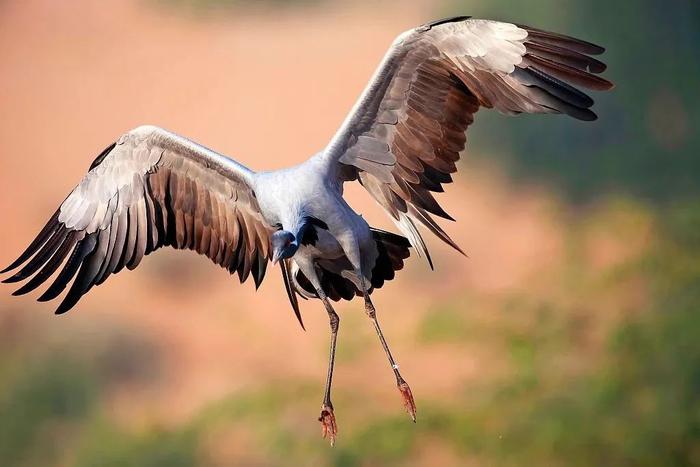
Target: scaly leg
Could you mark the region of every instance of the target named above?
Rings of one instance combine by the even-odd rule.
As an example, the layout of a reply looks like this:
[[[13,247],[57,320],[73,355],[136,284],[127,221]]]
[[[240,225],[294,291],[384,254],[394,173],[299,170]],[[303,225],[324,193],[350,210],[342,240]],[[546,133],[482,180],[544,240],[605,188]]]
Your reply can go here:
[[[364,277],[360,274],[365,301],[365,312],[372,321],[380,341],[388,359],[396,378],[397,386],[401,394],[405,408],[411,417],[414,423],[416,422],[416,405],[410,388],[408,384],[400,374],[398,364],[395,362],[380,326],[376,314],[376,310],[370,299],[367,287],[365,285]]]
[[[318,419],[321,424],[323,438],[329,438],[331,445],[334,445],[337,434],[337,425],[331,400],[331,391],[335,357],[337,336],[340,320],[323,290],[320,280],[317,273],[316,267],[311,259],[303,255],[297,255],[294,260],[297,265],[307,278],[314,288],[318,297],[324,305],[329,317],[331,334],[329,354],[329,361],[327,377],[322,405],[320,415]]]
[[[322,427],[322,434],[324,438],[328,437],[332,446],[334,445],[337,434],[337,425],[331,400],[331,390],[336,348],[336,342],[340,319],[332,307],[328,299],[321,290],[318,294],[322,301],[329,316],[331,333],[328,371],[320,417],[319,417]]]

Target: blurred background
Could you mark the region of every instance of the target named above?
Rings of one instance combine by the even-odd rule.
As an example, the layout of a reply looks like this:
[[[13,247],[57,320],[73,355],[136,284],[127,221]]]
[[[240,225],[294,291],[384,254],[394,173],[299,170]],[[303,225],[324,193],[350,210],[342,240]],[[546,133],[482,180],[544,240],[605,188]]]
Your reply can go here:
[[[258,170],[298,163],[327,143],[397,33],[435,18],[463,14],[519,22],[584,38],[606,46],[607,77],[618,83],[616,90],[596,97],[600,121],[588,124],[549,115],[506,119],[494,113],[479,113],[455,182],[440,199],[458,222],[445,227],[470,256],[461,258],[430,237],[436,272],[418,258],[374,297],[384,329],[418,402],[418,424],[410,423],[373,330],[359,303],[340,303],[341,323],[334,397],[340,437],[333,450],[320,437],[318,414],[326,368],[328,323],[319,303],[302,303],[307,330],[302,332],[290,311],[278,272],[271,271],[258,294],[195,254],[159,250],[136,271],[119,275],[90,293],[69,315],[53,317],[54,305],[9,297],[13,287],[4,284],[0,294],[0,466],[273,466],[700,465],[700,91],[700,8],[694,0],[565,0],[321,1],[151,0],[105,1],[1,0],[0,7],[0,208],[3,218],[0,264],[9,264],[26,245],[108,142],[138,124],[153,123],[193,138]],[[360,190],[353,186],[349,199],[377,226],[394,229]]]

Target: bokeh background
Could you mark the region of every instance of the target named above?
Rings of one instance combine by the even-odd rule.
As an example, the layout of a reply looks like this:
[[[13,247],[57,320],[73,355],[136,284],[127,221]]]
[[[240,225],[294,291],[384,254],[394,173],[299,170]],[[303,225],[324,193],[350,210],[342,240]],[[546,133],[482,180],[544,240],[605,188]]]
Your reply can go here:
[[[10,297],[11,287],[3,284],[0,296],[0,466],[281,466],[700,465],[700,51],[700,8],[694,0],[572,0],[316,1],[150,0],[106,1],[4,0],[0,2],[0,263],[7,264],[21,251],[107,143],[137,124],[154,123],[188,136],[256,168],[274,168],[298,162],[326,145],[395,35],[434,18],[460,13],[509,20],[575,35],[607,46],[606,62],[616,90],[596,97],[600,120],[592,125],[549,115],[506,119],[494,113],[478,114],[456,181],[440,199],[458,222],[445,227],[470,255],[466,260],[430,238],[437,268],[433,274],[418,257],[374,298],[384,329],[418,401],[418,424],[412,424],[405,413],[375,334],[358,303],[340,304],[341,324],[334,397],[340,437],[333,450],[321,438],[317,420],[326,366],[328,329],[326,314],[317,303],[303,302],[307,332],[300,330],[288,306],[279,275],[272,270],[258,294],[195,254],[160,250],[133,272],[120,274],[92,292],[68,315],[55,318],[52,305]],[[350,199],[375,225],[392,228],[360,189],[351,188]]]

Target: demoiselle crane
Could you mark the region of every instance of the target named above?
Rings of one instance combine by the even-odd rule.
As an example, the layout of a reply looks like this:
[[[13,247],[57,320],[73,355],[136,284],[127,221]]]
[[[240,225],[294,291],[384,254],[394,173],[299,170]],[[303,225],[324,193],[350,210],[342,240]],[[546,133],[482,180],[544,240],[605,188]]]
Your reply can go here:
[[[613,84],[598,76],[607,66],[590,56],[603,53],[603,48],[581,40],[525,26],[461,16],[432,22],[400,34],[390,47],[371,80],[327,147],[298,166],[275,171],[254,172],[237,162],[185,138],[155,126],[140,126],[121,136],[95,159],[89,170],[30,245],[3,273],[22,267],[4,282],[28,281],[13,294],[22,295],[35,289],[61,268],[54,281],[38,300],[53,300],[74,280],[55,313],[66,313],[88,291],[125,267],[133,270],[145,256],[163,246],[198,251],[245,282],[251,276],[257,288],[263,280],[269,261],[280,266],[288,297],[303,328],[297,296],[320,299],[330,319],[330,357],[320,417],[323,435],[335,442],[337,426],[330,396],[339,319],[330,302],[363,297],[365,311],[374,327],[392,369],[406,409],[415,422],[416,407],[410,388],[401,374],[381,330],[370,294],[402,268],[412,246],[433,265],[419,227],[423,227],[459,252],[463,252],[432,216],[452,220],[430,193],[443,191],[443,185],[450,182],[466,140],[465,132],[480,107],[494,108],[504,114],[535,113],[565,114],[586,121],[597,119],[591,109],[594,100],[573,86],[608,91]],[[371,228],[343,199],[343,185],[357,180],[390,216],[404,236]]]

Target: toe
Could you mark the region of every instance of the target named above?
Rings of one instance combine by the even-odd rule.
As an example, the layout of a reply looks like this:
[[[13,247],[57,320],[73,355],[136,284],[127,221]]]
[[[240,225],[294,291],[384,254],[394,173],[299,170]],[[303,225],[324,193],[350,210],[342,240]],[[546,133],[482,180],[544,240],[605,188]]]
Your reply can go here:
[[[398,385],[398,388],[401,393],[404,405],[407,411],[411,417],[414,423],[416,421],[416,407],[414,399],[410,388],[408,384],[404,381]]]
[[[322,429],[322,434],[323,438],[328,438],[330,442],[331,446],[334,446],[337,435],[337,425],[335,417],[333,410],[330,406],[324,405],[321,410],[321,413],[319,419],[321,423]]]

